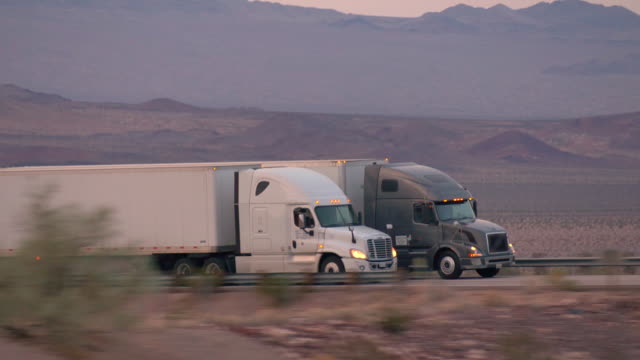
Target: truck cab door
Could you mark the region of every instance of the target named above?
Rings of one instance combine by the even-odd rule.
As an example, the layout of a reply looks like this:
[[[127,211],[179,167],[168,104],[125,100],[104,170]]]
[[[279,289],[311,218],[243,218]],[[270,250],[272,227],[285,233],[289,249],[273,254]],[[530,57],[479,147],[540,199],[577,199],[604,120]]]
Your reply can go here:
[[[286,252],[282,244],[278,242],[279,235],[277,210],[272,206],[252,206],[251,211],[251,227],[252,255],[250,258],[252,272],[281,272],[284,270],[283,265],[283,254]]]
[[[413,207],[413,230],[411,239],[409,242],[409,252],[415,257],[422,256],[426,257],[428,252],[433,249],[437,248],[437,244],[442,240],[442,230],[435,214],[434,204],[429,202],[414,202]]]
[[[291,206],[289,209],[289,241],[287,245],[288,250],[288,254],[285,258],[284,264],[286,272],[317,272],[315,261],[317,256],[319,240],[318,231],[316,231],[316,221],[310,208],[297,206]]]

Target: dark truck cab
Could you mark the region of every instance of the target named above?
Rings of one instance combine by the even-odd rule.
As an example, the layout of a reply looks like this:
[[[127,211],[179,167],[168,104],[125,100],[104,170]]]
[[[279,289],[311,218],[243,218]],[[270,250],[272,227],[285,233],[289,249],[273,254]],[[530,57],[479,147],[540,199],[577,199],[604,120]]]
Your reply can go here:
[[[366,165],[365,172],[364,200],[365,225],[387,233],[391,236],[398,253],[398,267],[412,268],[425,261],[428,269],[437,270],[442,278],[449,279],[458,278],[464,270],[475,270],[483,277],[494,277],[502,266],[513,264],[514,258],[514,250],[508,239],[506,230],[498,225],[484,220],[477,219],[477,203],[466,189],[446,174],[433,168],[412,163]]]

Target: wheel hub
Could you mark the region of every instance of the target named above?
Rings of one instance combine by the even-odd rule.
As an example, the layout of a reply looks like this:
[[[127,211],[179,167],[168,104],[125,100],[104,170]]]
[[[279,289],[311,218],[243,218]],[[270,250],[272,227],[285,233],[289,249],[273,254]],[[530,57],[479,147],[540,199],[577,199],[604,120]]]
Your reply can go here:
[[[449,256],[446,256],[441,259],[440,263],[440,267],[443,273],[447,275],[451,275],[455,270],[455,262],[453,258]]]
[[[332,262],[325,265],[325,272],[330,273],[334,273],[339,272],[339,268],[338,265]]]

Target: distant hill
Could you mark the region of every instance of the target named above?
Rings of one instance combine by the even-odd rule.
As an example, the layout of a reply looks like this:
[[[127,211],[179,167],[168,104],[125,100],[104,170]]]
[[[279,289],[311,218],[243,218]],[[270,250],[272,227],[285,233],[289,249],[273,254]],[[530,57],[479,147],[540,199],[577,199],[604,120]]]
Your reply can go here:
[[[32,91],[22,88],[12,84],[4,84],[0,86],[0,100],[4,99],[37,104],[48,104],[68,102],[70,101],[62,96]]]
[[[186,104],[172,99],[164,98],[156,98],[138,105],[134,107],[141,110],[159,111],[170,112],[194,112],[201,111],[201,108]]]
[[[391,158],[395,161],[417,161],[446,170],[477,166],[484,167],[512,165],[531,167],[580,168],[640,168],[640,113],[548,121],[455,120],[425,117],[273,112],[256,109],[212,109],[196,107],[171,99],[157,99],[139,104],[81,102],[68,100],[34,103],[21,96],[16,100],[15,94],[40,94],[33,91],[12,86],[0,91],[0,166],[21,165],[162,162],[233,161],[262,159]],[[41,94],[34,98],[59,99],[55,94]]]
[[[543,2],[528,8],[517,11],[527,17],[534,19],[548,28],[558,30],[574,30],[578,28],[600,28],[623,29],[640,29],[640,16],[625,8],[618,6],[607,7],[602,5],[594,4],[579,0],[564,0],[547,3]]]
[[[334,11],[244,0],[115,0],[111,1],[25,0],[0,0],[0,35],[0,50],[0,80],[25,85],[85,101],[139,103],[147,99],[169,98],[206,108],[263,108],[271,111],[403,115],[452,118],[536,119],[571,118],[640,111],[640,16],[622,7],[596,5],[580,0],[561,0],[516,10],[500,5],[485,9],[462,5],[412,18],[381,17],[347,14]]]
[[[492,137],[470,147],[467,153],[485,158],[498,159],[516,163],[538,163],[555,164],[569,160],[576,160],[585,161],[589,160],[588,158],[560,150],[529,134],[519,130],[510,130]]]

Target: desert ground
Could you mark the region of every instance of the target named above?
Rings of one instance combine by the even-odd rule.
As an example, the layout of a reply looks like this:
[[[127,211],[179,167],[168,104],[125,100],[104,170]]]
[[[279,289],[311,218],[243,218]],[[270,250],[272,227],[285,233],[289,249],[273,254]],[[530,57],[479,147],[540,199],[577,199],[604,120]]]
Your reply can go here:
[[[540,276],[541,281],[515,289],[487,290],[453,289],[443,285],[412,286],[402,283],[380,287],[345,286],[338,289],[287,287],[276,290],[218,288],[214,290],[147,294],[136,299],[129,308],[135,318],[134,325],[125,331],[95,332],[79,346],[71,347],[49,342],[46,338],[30,338],[0,337],[0,349],[12,359],[42,360],[68,358],[105,359],[125,358],[150,359],[176,359],[208,357],[278,359],[550,359],[562,360],[635,359],[640,355],[640,304],[637,289],[588,290],[562,283],[562,277]]]

